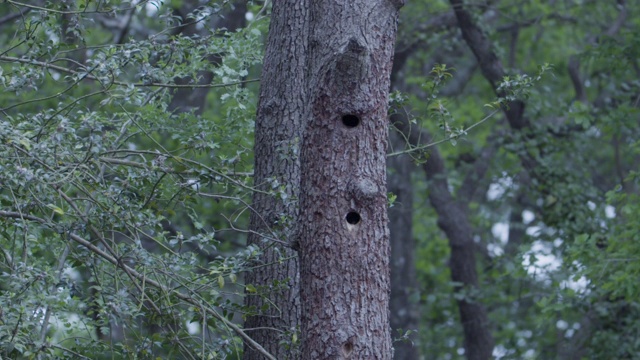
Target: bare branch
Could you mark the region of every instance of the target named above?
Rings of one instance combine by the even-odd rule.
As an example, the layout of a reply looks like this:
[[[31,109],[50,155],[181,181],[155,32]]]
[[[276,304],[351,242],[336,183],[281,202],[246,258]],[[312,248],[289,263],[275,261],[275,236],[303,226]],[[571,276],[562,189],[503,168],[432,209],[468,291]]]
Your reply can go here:
[[[470,14],[465,8],[463,0],[449,0],[452,6],[456,15],[464,39],[476,58],[483,74],[490,83],[496,94],[500,97],[505,97],[503,92],[498,90],[498,86],[506,74],[502,64],[497,55],[493,49],[493,44],[473,20]],[[509,103],[504,110],[511,127],[518,130],[523,128],[529,126],[528,118],[523,117],[525,104],[520,100],[516,100]]]
[[[567,65],[568,72],[576,94],[576,99],[581,102],[586,104],[588,101],[586,90],[579,71],[580,63],[577,57],[574,55],[569,58],[568,67]]]
[[[1,18],[0,19],[0,26],[1,26],[16,19],[25,15],[32,10],[31,8],[27,8],[25,9],[20,9],[19,12],[15,13],[9,14]]]

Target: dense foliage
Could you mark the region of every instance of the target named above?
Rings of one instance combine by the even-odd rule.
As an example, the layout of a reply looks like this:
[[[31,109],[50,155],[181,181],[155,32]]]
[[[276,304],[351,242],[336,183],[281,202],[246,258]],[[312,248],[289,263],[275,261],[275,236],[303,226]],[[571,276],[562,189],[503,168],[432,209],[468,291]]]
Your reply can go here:
[[[637,58],[638,5],[630,2],[567,1],[559,2],[528,1],[513,3],[503,1],[467,7],[490,41],[509,77],[502,80],[522,84],[522,76],[535,74],[542,64],[549,63],[553,68],[522,97],[530,126],[522,131],[512,128],[498,115],[456,139],[455,146],[438,145],[447,165],[447,178],[454,193],[460,190],[486,154],[491,154],[486,177],[476,180],[481,190],[469,205],[479,260],[480,294],[470,295],[488,307],[495,344],[494,355],[500,358],[635,358],[639,352],[638,333],[638,237],[640,226],[636,220],[638,208],[639,70]],[[433,142],[446,139],[486,117],[483,104],[491,101],[492,87],[451,17],[448,2],[413,2],[407,5],[401,27],[405,33],[399,40],[406,50],[419,46],[406,67],[404,85],[411,96],[410,107],[414,122],[433,133]],[[461,329],[456,323],[455,293],[447,270],[448,249],[446,239],[437,235],[434,209],[428,206],[429,185],[418,172],[415,182],[416,193],[425,195],[414,212],[414,225],[419,244],[420,308],[422,312],[420,334],[423,354],[437,354],[433,358],[462,358]],[[430,70],[435,62],[445,65],[452,77],[437,89],[438,96],[433,101],[434,84],[442,80],[442,65],[436,66],[427,78],[410,76]]]
[[[0,358],[222,358],[239,356],[251,333],[241,330],[243,315],[260,310],[243,308],[242,296],[263,291],[243,282],[243,272],[254,266],[260,249],[245,245],[251,208],[253,131],[260,65],[269,18],[269,2],[172,0],[106,0],[24,1],[4,0],[0,5],[0,282]],[[474,180],[479,190],[467,205],[474,236],[481,286],[474,292],[456,291],[447,264],[450,250],[428,199],[431,183],[417,170],[412,177],[416,197],[413,215],[419,282],[414,301],[419,310],[419,328],[410,338],[427,358],[456,359],[465,357],[456,299],[463,297],[482,303],[488,311],[497,359],[636,358],[640,350],[640,194],[640,105],[640,8],[634,1],[544,0],[478,2],[469,8],[507,70],[499,89],[513,98],[498,98],[459,31],[448,1],[409,1],[401,14],[397,52],[413,49],[400,75],[403,93],[394,94],[393,110],[409,113],[414,127],[430,133],[433,140],[404,151],[419,165],[427,161],[434,141],[445,160],[447,181],[454,196],[482,161],[487,165],[486,175]],[[501,111],[515,98],[524,102],[529,126],[522,131],[510,128]],[[287,243],[275,231],[263,236],[275,244]],[[272,181],[273,195],[285,196],[282,184]],[[293,344],[298,335],[286,334]]]
[[[251,137],[256,95],[248,72],[260,62],[265,19],[258,20],[237,31],[203,26],[212,18],[231,12],[230,4],[197,8],[186,17],[176,16],[178,3],[138,2],[49,1],[34,5],[9,2],[2,5],[2,15],[16,18],[2,23],[2,96],[0,100],[0,180],[2,269],[0,339],[3,358],[39,355],[74,358],[78,353],[89,358],[109,357],[149,358],[153,356],[218,358],[243,348],[231,319],[241,314],[237,298],[245,289],[236,281],[257,249],[241,247],[251,192]],[[175,107],[171,98],[185,95],[178,91],[195,87],[209,90],[205,109]],[[203,27],[199,36],[181,36],[186,25]],[[215,73],[211,83],[199,83],[205,69]]]

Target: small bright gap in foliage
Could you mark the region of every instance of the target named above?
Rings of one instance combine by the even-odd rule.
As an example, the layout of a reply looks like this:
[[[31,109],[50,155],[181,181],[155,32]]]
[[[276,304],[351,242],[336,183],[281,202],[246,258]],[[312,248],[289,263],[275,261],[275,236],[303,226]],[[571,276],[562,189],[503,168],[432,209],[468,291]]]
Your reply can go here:
[[[524,210],[522,213],[522,216],[523,222],[525,225],[529,224],[535,219],[535,215],[532,211],[528,210]]]
[[[161,3],[160,3],[156,1],[152,1],[148,3],[145,6],[146,15],[150,17],[152,17],[156,15],[159,10]]]
[[[616,217],[616,214],[615,207],[611,206],[612,205],[607,205],[605,208],[605,214],[607,218],[611,219]]]
[[[350,211],[346,216],[346,220],[349,224],[354,225],[358,224],[360,222],[361,218],[358,212],[352,211]]]
[[[351,114],[347,114],[342,116],[342,123],[347,127],[352,128],[358,126],[360,121],[359,117],[355,115]]]

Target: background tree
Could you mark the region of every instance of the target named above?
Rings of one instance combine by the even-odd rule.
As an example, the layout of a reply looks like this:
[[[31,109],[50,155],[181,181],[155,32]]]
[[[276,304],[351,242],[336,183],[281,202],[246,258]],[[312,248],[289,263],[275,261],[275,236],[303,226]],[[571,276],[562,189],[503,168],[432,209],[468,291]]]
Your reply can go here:
[[[373,12],[326,11],[318,1],[307,16],[312,28],[301,30],[303,3],[188,1],[4,1],[0,7],[0,249],[0,355],[4,358],[268,358],[295,357],[305,330],[296,333],[293,312],[298,310],[291,243],[304,247],[307,237],[296,237],[317,224],[295,215],[296,202],[303,201],[307,212],[315,208],[312,177],[334,167],[309,171],[304,187],[294,185],[298,162],[313,155],[296,153],[307,120],[313,119],[305,142],[332,132],[334,141],[323,143],[323,154],[350,164],[355,148],[366,149],[374,117],[378,135],[387,124],[398,125],[388,149],[392,282],[391,317],[395,331],[381,337],[410,339],[394,345],[396,358],[608,359],[634,357],[638,352],[638,210],[639,121],[638,4],[628,1],[410,1],[400,13],[392,83],[389,124],[381,123],[388,82],[365,89],[352,80],[325,82],[321,79],[362,79],[334,74],[364,74],[367,62],[378,80],[389,70],[390,38],[384,38],[384,61],[366,60],[361,49],[377,54],[372,36],[389,29],[393,6],[383,1]],[[335,202],[322,210],[335,212],[338,223],[360,232],[372,220],[367,201]],[[346,28],[324,36],[324,26],[357,28],[366,15],[382,28],[356,32],[354,43],[341,38],[354,32]],[[374,89],[375,117],[349,108],[353,99]],[[370,204],[378,220],[383,218],[381,178],[374,178],[379,194]],[[357,157],[382,159],[384,135],[373,137],[378,147]],[[345,172],[358,178],[374,177],[360,164]],[[360,224],[348,224],[343,208],[360,211]],[[359,125],[347,129],[341,121],[344,114],[359,116]],[[357,290],[372,297],[381,287],[368,284]],[[387,257],[383,246],[359,258]],[[294,105],[303,98],[314,99],[315,108]],[[331,63],[329,52],[352,55]],[[353,14],[349,21],[332,20],[338,14]],[[353,188],[337,186],[336,197]],[[318,127],[331,114],[332,126]],[[297,39],[290,31],[309,31]],[[342,254],[357,250],[353,243]]]
[[[463,295],[488,306],[489,329],[497,342],[492,356],[562,358],[588,355],[599,358],[608,356],[589,342],[604,334],[625,337],[629,329],[601,327],[595,333],[590,325],[597,308],[619,309],[624,299],[604,300],[599,279],[576,275],[599,260],[608,268],[614,260],[606,255],[604,233],[609,233],[612,219],[621,220],[607,200],[607,190],[616,188],[614,183],[604,186],[597,174],[621,154],[634,152],[606,152],[609,137],[618,138],[606,129],[619,128],[623,123],[591,117],[600,113],[599,107],[584,107],[586,88],[591,88],[595,99],[610,98],[609,90],[595,90],[592,66],[580,69],[577,58],[594,60],[613,48],[627,52],[635,46],[623,35],[638,25],[627,21],[628,15],[638,10],[624,2],[608,5],[592,3],[583,8],[572,2],[552,5],[531,1],[513,7],[498,3],[474,7],[452,1],[452,3],[431,2],[432,17],[425,22],[420,3],[411,3],[399,36],[407,41],[400,51],[413,51],[404,74],[434,71],[426,80],[405,77],[406,91],[422,100],[413,104],[409,120],[411,134],[430,132],[434,142],[451,141],[456,147],[439,145],[445,167],[451,169],[432,181],[447,180],[456,199],[465,199],[470,181],[476,189],[475,195],[465,200],[472,229],[474,251],[481,264],[479,292]],[[417,208],[414,227],[427,260],[418,260],[419,278],[428,286],[423,293],[423,321],[431,317],[430,325],[422,328],[423,351],[431,353],[442,344],[453,349],[434,352],[447,359],[458,347],[458,356],[474,357],[460,348],[457,331],[452,332],[450,302],[444,291],[432,290],[440,285],[456,287],[460,284],[446,284],[438,267],[428,263],[444,256],[438,241],[421,242],[433,222],[419,217],[427,211]],[[479,70],[490,80],[488,88],[512,103],[505,110],[506,119],[466,132],[467,128],[486,115],[470,109],[479,109],[486,87],[475,74]],[[554,63],[554,76],[542,78],[543,87],[513,96],[537,80],[537,67],[545,62]],[[616,67],[604,80],[612,89],[619,88],[621,79],[614,76],[631,70],[634,65]],[[424,136],[414,152],[417,161],[433,162],[434,151],[423,158],[419,152],[430,141]],[[445,19],[457,14],[464,40]],[[446,63],[453,79],[442,85],[449,76],[433,63]],[[618,179],[628,187],[638,181],[622,174]],[[628,114],[626,108],[617,103],[606,110]],[[603,145],[597,156],[588,150],[601,141]],[[620,321],[632,321],[638,315],[628,311]],[[430,28],[437,32],[421,39],[420,32]],[[628,356],[630,348],[614,350],[619,356]],[[429,198],[435,189],[433,184],[427,188]],[[606,40],[589,34],[605,33]],[[618,161],[620,169],[628,168],[624,161]],[[621,273],[634,273],[625,265]],[[629,257],[622,257],[621,263],[629,264]],[[586,52],[580,44],[590,43]],[[591,245],[582,243],[588,237]]]
[[[266,346],[270,353],[279,359],[299,359],[298,337],[300,320],[299,267],[297,254],[293,247],[293,240],[296,229],[300,183],[300,147],[304,125],[304,116],[307,106],[306,69],[308,26],[308,5],[307,1],[293,0],[274,2],[262,71],[260,94],[256,120],[254,158],[254,184],[260,191],[254,193],[248,242],[263,247],[263,255],[255,267],[246,276],[247,291],[245,301],[249,311],[257,313],[245,321],[245,327],[251,330],[252,337]],[[244,359],[263,359],[262,354],[246,346]],[[272,235],[265,238],[264,233]]]

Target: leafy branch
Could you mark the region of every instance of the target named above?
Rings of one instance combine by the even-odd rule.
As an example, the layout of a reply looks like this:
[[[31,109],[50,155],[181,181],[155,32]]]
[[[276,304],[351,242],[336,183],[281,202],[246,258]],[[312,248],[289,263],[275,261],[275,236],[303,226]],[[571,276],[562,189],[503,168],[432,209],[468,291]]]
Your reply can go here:
[[[249,79],[240,81],[232,82],[221,84],[175,84],[171,83],[145,82],[138,82],[134,83],[112,80],[111,83],[115,85],[129,87],[129,86],[138,87],[156,87],[182,89],[211,88],[221,88],[252,83],[259,82],[259,79]],[[91,75],[91,71],[84,73],[50,63],[29,59],[20,58],[8,56],[0,56],[0,61],[15,63],[22,63],[47,69],[51,69],[55,70],[80,77],[82,80],[87,79],[101,82],[102,80],[96,76]],[[71,87],[76,86],[75,82]]]
[[[457,139],[468,134],[470,130],[486,122],[503,109],[509,107],[509,103],[530,96],[530,92],[534,85],[542,79],[544,73],[552,69],[551,65],[546,63],[538,68],[538,73],[533,77],[526,74],[520,74],[513,76],[505,76],[497,89],[506,95],[484,105],[492,111],[482,119],[465,128],[456,128],[451,125],[453,119],[443,100],[438,97],[440,87],[452,78],[451,69],[444,64],[435,64],[430,74],[429,80],[421,86],[429,91],[427,105],[431,118],[435,120],[440,128],[444,130],[446,136],[442,139],[417,146],[411,146],[406,150],[389,153],[388,157],[417,152],[421,152],[431,147],[447,142],[455,146]],[[390,97],[391,107],[401,107],[409,100],[398,92],[393,92]],[[411,123],[416,124],[416,119],[412,118]]]
[[[211,316],[220,321],[230,328],[253,348],[268,359],[272,360],[276,360],[274,356],[268,353],[261,345],[256,342],[249,336],[238,326],[228,320],[213,309],[198,301],[192,297],[164,285],[154,280],[150,279],[124,263],[121,260],[99,248],[84,238],[72,232],[68,234],[70,239],[122,270],[133,278],[143,283],[153,287],[165,293],[169,293],[175,296],[179,299],[189,304],[205,310]],[[45,225],[49,222],[44,219],[36,216],[0,210],[0,217],[17,219],[30,220]],[[107,243],[100,235],[103,245]]]
[[[130,7],[114,9],[112,8],[105,8],[101,10],[86,10],[88,9],[73,11],[69,11],[53,9],[31,4],[28,4],[13,0],[3,0],[6,2],[15,6],[25,7],[29,9],[47,12],[64,15],[85,14],[91,14],[102,13],[107,14],[112,13],[115,11],[127,11],[132,9],[136,9],[139,5],[140,7],[151,0],[144,0],[134,6]]]

